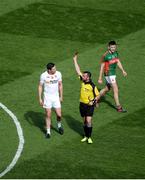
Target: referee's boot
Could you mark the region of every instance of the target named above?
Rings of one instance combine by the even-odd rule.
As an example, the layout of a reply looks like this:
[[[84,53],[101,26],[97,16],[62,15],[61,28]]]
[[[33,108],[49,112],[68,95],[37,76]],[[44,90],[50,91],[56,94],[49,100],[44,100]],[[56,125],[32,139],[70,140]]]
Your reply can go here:
[[[81,142],[86,142],[88,139],[85,135],[83,139],[81,139]]]
[[[64,133],[64,129],[62,127],[58,128],[58,130],[59,134],[63,135]]]
[[[93,142],[90,136],[88,139],[88,144],[92,144]]]

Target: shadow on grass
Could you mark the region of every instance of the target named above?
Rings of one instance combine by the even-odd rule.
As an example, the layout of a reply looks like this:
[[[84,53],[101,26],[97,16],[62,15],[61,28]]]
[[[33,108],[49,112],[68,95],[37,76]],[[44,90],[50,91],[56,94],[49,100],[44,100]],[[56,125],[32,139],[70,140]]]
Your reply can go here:
[[[108,96],[112,98],[113,99],[114,99],[112,95],[110,93],[106,93],[106,95],[101,97],[100,101],[98,102],[101,103],[105,103],[109,106],[114,109],[116,109],[115,105],[114,105],[109,101],[106,99],[106,96]],[[98,88],[99,92],[103,89],[99,88]]]
[[[45,114],[41,112],[39,112],[29,111],[25,113],[24,116],[25,118],[28,122],[30,124],[37,127],[44,133],[46,133],[45,117]],[[58,133],[57,127],[56,129],[53,125],[52,126],[51,124],[51,129],[57,132]]]
[[[114,106],[110,101],[107,100],[105,96],[103,96],[102,98],[101,96],[100,103],[105,103],[112,108],[116,110],[115,104]],[[107,93],[107,95],[108,95],[108,94]]]
[[[70,128],[82,136],[83,134],[83,127],[82,129],[83,124],[84,123],[82,123],[78,120],[71,116],[67,114],[68,115],[64,115],[63,117],[67,123]]]
[[[43,133],[47,132],[45,130],[45,122],[44,113],[31,111],[29,111],[25,113],[24,116],[28,123],[32,125],[38,127]]]

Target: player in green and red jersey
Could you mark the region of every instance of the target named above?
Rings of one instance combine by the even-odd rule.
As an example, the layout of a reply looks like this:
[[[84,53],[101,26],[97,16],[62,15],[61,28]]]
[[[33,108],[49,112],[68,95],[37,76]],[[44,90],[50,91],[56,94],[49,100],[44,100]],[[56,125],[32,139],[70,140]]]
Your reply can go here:
[[[100,96],[102,96],[106,94],[110,89],[112,87],[114,95],[115,105],[116,103],[116,108],[118,112],[126,112],[126,110],[124,110],[120,104],[119,99],[118,90],[118,86],[116,80],[116,67],[118,66],[121,71],[122,71],[123,75],[123,76],[127,76],[127,74],[125,70],[124,70],[122,65],[118,57],[118,52],[116,50],[116,42],[114,41],[110,41],[108,44],[108,49],[104,54],[101,59],[101,63],[100,72],[99,76],[98,83],[102,84],[103,81],[102,80],[103,72],[105,77],[106,83],[106,84],[105,88],[100,91]]]

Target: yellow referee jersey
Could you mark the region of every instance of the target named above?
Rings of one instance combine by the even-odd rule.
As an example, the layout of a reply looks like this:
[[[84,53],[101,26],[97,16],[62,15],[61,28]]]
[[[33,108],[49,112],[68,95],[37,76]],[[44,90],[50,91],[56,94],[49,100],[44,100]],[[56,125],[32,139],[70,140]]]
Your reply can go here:
[[[97,88],[92,81],[86,83],[82,81],[81,80],[81,84],[80,97],[80,102],[85,103],[83,104],[88,104],[92,101],[93,101],[95,97],[99,95],[99,92]]]

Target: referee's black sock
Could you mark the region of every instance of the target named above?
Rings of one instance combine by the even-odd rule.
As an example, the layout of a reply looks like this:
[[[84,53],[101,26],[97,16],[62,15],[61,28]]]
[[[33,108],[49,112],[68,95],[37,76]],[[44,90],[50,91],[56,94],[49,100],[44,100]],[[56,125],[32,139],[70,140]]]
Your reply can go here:
[[[92,127],[87,127],[88,131],[87,129],[88,133],[88,138],[91,137],[92,131]]]
[[[84,126],[84,132],[86,137],[88,137],[88,128],[85,124]]]

